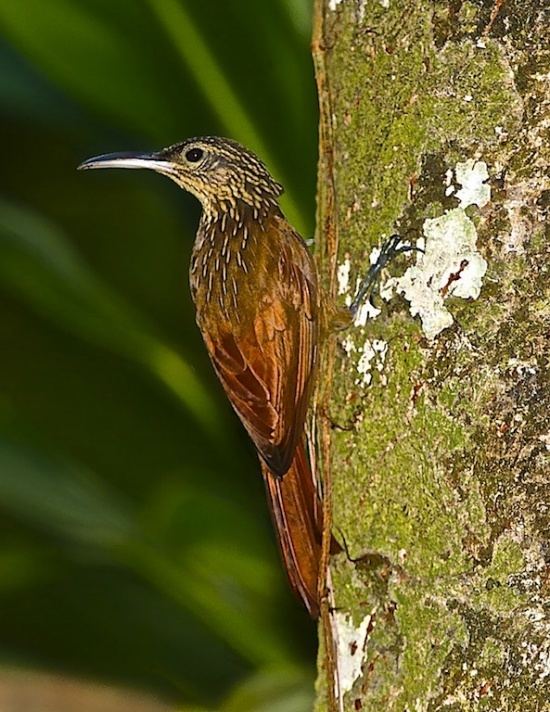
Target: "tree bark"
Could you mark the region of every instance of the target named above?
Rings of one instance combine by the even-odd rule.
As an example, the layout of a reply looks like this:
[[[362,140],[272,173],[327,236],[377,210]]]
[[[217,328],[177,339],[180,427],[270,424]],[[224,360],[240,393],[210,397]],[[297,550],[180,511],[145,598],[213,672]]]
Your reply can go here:
[[[324,353],[316,410],[320,463],[332,510],[332,530],[347,550],[330,557],[316,709],[391,711],[542,710],[550,706],[550,568],[548,459],[549,435],[547,242],[545,238],[550,200],[548,127],[550,122],[549,71],[550,14],[545,0],[318,0],[313,46],[321,110],[317,253],[326,290],[341,301],[351,300],[358,279],[367,271],[372,249],[395,231],[426,250],[398,257],[383,281],[378,315],[361,313],[351,329],[337,334]],[[332,706],[326,667],[336,666],[339,680]]]

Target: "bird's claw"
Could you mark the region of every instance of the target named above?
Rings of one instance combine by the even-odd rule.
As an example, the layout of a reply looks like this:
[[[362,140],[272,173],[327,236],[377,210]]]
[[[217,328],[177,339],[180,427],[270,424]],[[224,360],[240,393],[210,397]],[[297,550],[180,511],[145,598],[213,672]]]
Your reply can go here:
[[[409,244],[402,244],[402,239],[400,235],[394,234],[385,241],[380,250],[380,253],[375,263],[371,266],[358,291],[350,307],[352,315],[356,315],[367,294],[370,302],[374,307],[373,298],[373,290],[383,268],[398,254],[414,251],[424,254],[426,252],[422,248]]]

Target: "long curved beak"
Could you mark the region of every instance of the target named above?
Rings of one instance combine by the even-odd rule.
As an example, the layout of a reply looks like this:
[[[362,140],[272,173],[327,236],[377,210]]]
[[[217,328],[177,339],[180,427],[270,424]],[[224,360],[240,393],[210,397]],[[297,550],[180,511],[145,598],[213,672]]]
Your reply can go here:
[[[144,169],[149,169],[170,176],[174,176],[176,172],[174,164],[158,153],[117,152],[93,157],[86,160],[78,166],[78,170],[98,169],[109,168]]]

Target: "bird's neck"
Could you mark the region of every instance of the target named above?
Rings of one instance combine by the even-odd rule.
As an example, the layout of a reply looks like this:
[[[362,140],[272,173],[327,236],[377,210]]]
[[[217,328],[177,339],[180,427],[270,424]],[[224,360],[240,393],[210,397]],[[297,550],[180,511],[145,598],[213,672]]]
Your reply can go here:
[[[253,273],[257,264],[257,258],[274,221],[282,214],[277,203],[262,211],[249,205],[232,211],[217,212],[213,214],[204,211],[197,231],[191,259],[190,274],[191,293],[199,315],[212,304],[216,304],[226,316],[231,312],[238,321],[239,290],[236,286]]]
[[[204,233],[217,232],[222,234],[235,235],[247,225],[251,226],[256,225],[262,229],[271,216],[282,214],[277,202],[274,198],[268,197],[252,204],[241,199],[235,199],[213,202],[203,203],[203,209],[200,221],[200,231]]]

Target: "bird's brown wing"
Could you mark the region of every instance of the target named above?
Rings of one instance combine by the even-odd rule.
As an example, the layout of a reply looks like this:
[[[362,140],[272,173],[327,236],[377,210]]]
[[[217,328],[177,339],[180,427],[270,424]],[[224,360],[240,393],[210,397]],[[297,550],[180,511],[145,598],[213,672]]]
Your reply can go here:
[[[246,249],[257,249],[258,254],[249,256],[254,267],[244,276],[239,291],[239,320],[221,318],[213,325],[210,320],[199,321],[211,360],[229,398],[255,444],[260,455],[274,474],[282,476],[290,467],[298,441],[303,431],[316,357],[318,322],[317,287],[314,264],[306,246],[286,222],[279,221],[275,236],[266,234],[260,242]]]

